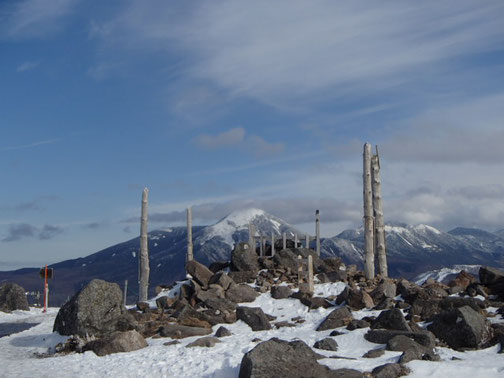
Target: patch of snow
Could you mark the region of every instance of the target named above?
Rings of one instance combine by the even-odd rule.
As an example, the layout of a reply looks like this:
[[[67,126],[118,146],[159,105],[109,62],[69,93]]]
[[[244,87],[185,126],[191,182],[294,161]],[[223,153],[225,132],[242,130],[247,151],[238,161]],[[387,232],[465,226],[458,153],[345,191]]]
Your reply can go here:
[[[417,231],[425,232],[428,231],[439,235],[442,232],[433,227],[428,225],[422,224],[420,224],[412,227]]]
[[[132,251],[132,256],[135,257],[136,257],[136,252],[134,251]]]

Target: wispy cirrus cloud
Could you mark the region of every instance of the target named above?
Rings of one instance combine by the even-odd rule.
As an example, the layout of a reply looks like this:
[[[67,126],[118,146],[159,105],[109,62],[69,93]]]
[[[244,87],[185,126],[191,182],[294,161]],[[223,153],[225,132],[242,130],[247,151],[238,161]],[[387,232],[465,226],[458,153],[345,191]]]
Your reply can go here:
[[[80,0],[24,0],[12,3],[5,3],[0,6],[0,38],[14,39],[37,38],[44,37],[58,31],[64,22],[65,17],[71,13]]]
[[[19,73],[30,71],[38,67],[40,63],[39,61],[25,61],[16,68],[16,71]]]
[[[58,142],[62,140],[62,138],[55,138],[51,139],[39,141],[38,141],[27,144],[20,145],[8,146],[0,147],[0,152],[5,151],[17,150],[21,149],[25,149],[29,148],[36,147],[43,145],[53,144]]]
[[[32,238],[36,237],[40,240],[48,240],[53,238],[59,234],[63,233],[63,228],[55,225],[46,224],[43,226],[41,228],[27,223],[16,223],[14,224],[10,224],[7,231],[7,236],[2,239],[2,242],[12,242],[27,238]]]

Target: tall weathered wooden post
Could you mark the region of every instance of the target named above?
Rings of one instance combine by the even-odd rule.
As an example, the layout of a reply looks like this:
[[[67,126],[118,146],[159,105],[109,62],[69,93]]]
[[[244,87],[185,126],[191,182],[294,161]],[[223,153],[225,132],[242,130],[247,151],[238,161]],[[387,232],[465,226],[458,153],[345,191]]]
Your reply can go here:
[[[148,188],[144,188],[142,198],[141,219],[140,240],[139,273],[139,301],[143,302],[147,301],[148,297],[148,289],[150,268],[149,267],[148,242],[148,233],[147,229],[148,213]]]
[[[310,238],[308,233],[307,235],[306,233],[305,238],[305,248],[308,249],[309,249]]]
[[[188,207],[187,210],[187,258],[186,256],[187,262],[190,261],[194,260],[193,251],[192,230],[192,211],[191,207]]]
[[[249,238],[248,243],[250,248],[255,252],[256,248],[255,233],[254,225],[251,223],[249,223],[249,228],[248,226],[249,232]]]
[[[386,254],[384,222],[382,202],[381,187],[380,164],[378,152],[378,148],[376,145],[376,155],[373,156],[371,161],[372,167],[372,180],[373,202],[374,213],[375,233],[375,247],[378,263],[378,268],[379,274],[383,277],[388,277],[388,271]]]
[[[282,243],[283,249],[286,249],[287,247],[287,237],[286,232],[283,232],[282,235]]]
[[[363,189],[364,211],[364,235],[365,243],[364,247],[365,253],[365,275],[367,279],[373,279],[375,275],[374,266],[374,224],[372,194],[371,163],[371,146],[368,142],[364,144],[363,159]]]
[[[320,255],[320,213],[318,209],[317,208],[315,215],[316,216],[315,223],[316,243],[316,252],[319,257]]]
[[[274,256],[275,254],[275,235],[273,231],[272,230],[271,237],[271,256]]]

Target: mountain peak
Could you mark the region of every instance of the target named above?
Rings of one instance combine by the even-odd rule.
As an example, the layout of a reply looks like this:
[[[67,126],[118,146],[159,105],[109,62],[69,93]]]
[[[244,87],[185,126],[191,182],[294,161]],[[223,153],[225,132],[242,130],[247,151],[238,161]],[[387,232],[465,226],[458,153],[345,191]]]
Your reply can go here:
[[[234,211],[216,223],[218,224],[224,222],[234,224],[236,228],[248,227],[248,224],[253,221],[256,217],[261,216],[267,216],[267,213],[263,210],[255,208],[248,208]]]

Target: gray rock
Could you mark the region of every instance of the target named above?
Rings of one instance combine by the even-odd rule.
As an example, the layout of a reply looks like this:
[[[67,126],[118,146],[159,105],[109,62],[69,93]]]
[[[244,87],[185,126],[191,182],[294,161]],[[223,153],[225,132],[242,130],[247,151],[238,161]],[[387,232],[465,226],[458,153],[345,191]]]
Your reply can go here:
[[[239,378],[250,378],[254,377],[269,378],[287,377],[292,378],[314,378],[337,377],[363,377],[362,373],[348,369],[344,371],[331,371],[328,367],[318,364],[317,360],[321,357],[302,341],[294,341],[288,342],[275,338],[266,341],[262,342],[246,353],[242,359],[239,374]]]
[[[180,339],[188,337],[197,336],[202,336],[210,334],[213,331],[209,328],[195,327],[185,326],[177,324],[172,324],[160,327],[159,334],[163,337],[170,337],[173,339]]]
[[[233,271],[228,273],[228,275],[236,284],[247,283],[252,283],[256,280],[257,271]]]
[[[425,350],[427,348],[417,343],[417,342],[412,339],[404,335],[397,335],[390,339],[387,343],[386,349],[392,351],[405,351],[409,349],[417,349],[421,351]]]
[[[348,325],[353,318],[353,317],[349,310],[345,307],[341,307],[332,311],[321,323],[316,330],[321,331],[325,330],[332,329]]]
[[[435,338],[434,334],[428,331],[416,332],[409,332],[403,331],[391,330],[373,329],[375,330],[370,330],[364,335],[365,339],[371,342],[379,344],[386,344],[389,340],[398,335],[403,335],[407,337],[412,339],[421,345],[422,345],[431,349],[435,347]]]
[[[367,352],[363,355],[363,358],[377,358],[382,356],[385,352],[385,350],[383,349],[374,349]]]
[[[271,294],[272,298],[277,299],[283,299],[287,298],[292,294],[292,290],[287,286],[280,286],[276,285],[271,288]]]
[[[19,285],[15,283],[10,282],[0,284],[0,311],[9,313],[15,310],[20,310],[29,311],[29,307],[27,299],[25,294],[25,290]]]
[[[222,326],[216,331],[215,336],[216,337],[224,337],[231,336],[232,334],[228,329]]]
[[[395,378],[409,374],[410,370],[406,367],[399,364],[393,363],[389,363],[377,367],[372,370],[373,377],[378,378]]]
[[[354,319],[348,324],[347,329],[351,331],[357,329],[365,328],[370,327],[370,323],[367,321],[362,319],[356,320],[358,319]]]
[[[377,319],[371,324],[371,329],[384,329],[405,331],[410,332],[412,331],[410,327],[402,314],[401,310],[396,308],[381,312]]]
[[[217,284],[223,288],[225,290],[226,290],[232,285],[236,283],[231,279],[227,273],[223,272],[220,272],[215,274],[210,278],[209,283],[210,284]]]
[[[347,274],[345,270],[338,270],[334,271],[331,271],[326,273],[327,279],[331,282],[347,281]]]
[[[325,350],[333,351],[337,351],[338,349],[338,345],[336,341],[334,339],[330,338],[324,338],[324,339],[316,341],[314,344],[314,348]]]
[[[249,247],[248,243],[238,243],[233,251],[231,255],[231,264],[233,269],[239,271],[258,271],[260,267],[259,268],[258,256],[255,250]]]
[[[236,310],[237,304],[234,302],[228,299],[224,298],[210,298],[204,301],[204,303],[206,307],[223,312],[232,312]]]
[[[464,306],[440,314],[434,317],[432,324],[428,326],[429,331],[433,332],[438,338],[446,342],[452,349],[469,348],[479,348],[491,337],[490,327],[484,316],[475,311],[470,306]]]
[[[66,303],[60,309],[56,317],[53,330],[63,335],[77,335],[83,337],[93,335],[99,337],[107,336],[116,331],[124,331],[136,329],[137,325],[131,314],[128,313],[122,302],[123,300],[122,292],[118,285],[114,283],[110,283],[99,279],[94,279],[77,293]]]
[[[216,343],[220,343],[221,341],[216,337],[208,336],[195,340],[194,342],[190,343],[186,346],[187,348],[196,347],[211,347],[215,346]]]
[[[273,260],[275,262],[276,266],[280,268],[289,269],[293,272],[297,272],[298,260],[299,255],[306,259],[310,255],[312,256],[313,262],[314,273],[319,272],[325,265],[324,261],[317,255],[315,251],[311,249],[301,248],[294,248],[288,249],[281,250],[275,253]]]
[[[211,277],[215,274],[204,265],[194,260],[186,262],[186,272],[190,274],[197,283],[202,286],[207,286]]]
[[[211,328],[210,322],[207,316],[201,311],[197,311],[189,305],[186,305],[180,310],[174,313],[173,317],[177,318],[177,322],[181,325],[196,327]]]
[[[234,285],[229,288],[226,292],[226,298],[236,303],[252,302],[260,295],[253,288],[245,284],[237,284],[239,285]]]
[[[236,314],[238,319],[243,321],[252,328],[253,331],[270,330],[271,326],[268,319],[262,309],[257,307],[252,308],[250,307],[237,307]]]
[[[225,297],[225,292],[223,288],[219,285],[215,284],[210,284],[208,289],[206,290],[201,290],[195,294],[196,297],[199,301],[204,302],[209,299],[212,298],[212,299],[223,298]]]
[[[129,352],[141,349],[147,347],[147,343],[141,334],[134,330],[123,332],[116,332],[104,338],[91,341],[84,346],[83,351],[92,350],[97,356],[104,356],[109,354],[118,353]]]

